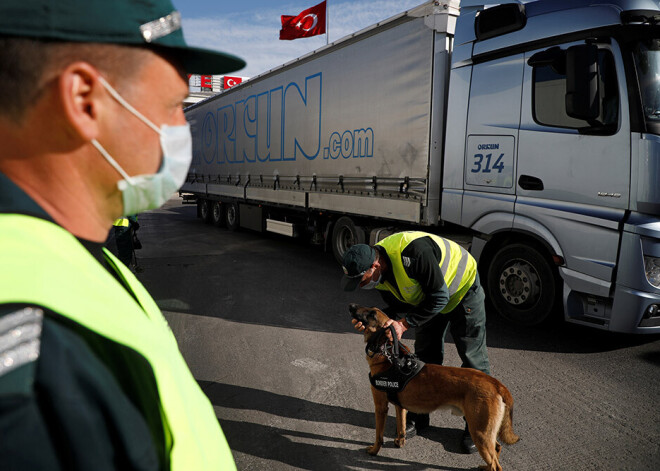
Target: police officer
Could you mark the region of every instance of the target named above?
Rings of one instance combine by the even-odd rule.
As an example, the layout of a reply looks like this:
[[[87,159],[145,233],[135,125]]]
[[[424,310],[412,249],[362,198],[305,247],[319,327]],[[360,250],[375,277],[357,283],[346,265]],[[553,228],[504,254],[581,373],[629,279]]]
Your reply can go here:
[[[3,0],[0,4],[0,432],[0,461],[3,470],[117,470],[179,470],[236,469],[212,406],[195,381],[162,314],[143,286],[103,245],[115,218],[161,206],[184,181],[191,159],[190,133],[181,105],[188,92],[187,73],[224,73],[244,67],[244,61],[223,53],[191,48],[184,43],[180,17],[169,0]]]
[[[423,232],[400,232],[383,239],[373,247],[363,244],[352,245],[343,256],[344,277],[341,282],[344,290],[351,291],[359,287],[363,289],[377,288],[387,305],[384,311],[392,318],[387,325],[393,324],[398,338],[411,327],[415,327],[415,352],[421,360],[427,363],[443,364],[444,354],[444,338],[449,328],[464,367],[475,368],[490,375],[489,362],[486,347],[484,292],[479,282],[476,261],[466,250],[451,240]],[[429,415],[409,413],[406,434],[410,437],[429,425]],[[477,452],[466,424],[460,445],[465,453]],[[362,324],[354,320],[356,329],[364,330]],[[393,320],[399,313],[405,313],[401,320]]]
[[[141,248],[141,244],[135,247],[135,242],[137,240],[136,232],[140,226],[136,215],[130,215],[128,216],[116,219],[113,223],[113,229],[114,247],[110,244],[109,249],[127,266],[132,269],[137,265],[133,263],[133,255],[135,249]],[[116,252],[112,250],[115,248]]]

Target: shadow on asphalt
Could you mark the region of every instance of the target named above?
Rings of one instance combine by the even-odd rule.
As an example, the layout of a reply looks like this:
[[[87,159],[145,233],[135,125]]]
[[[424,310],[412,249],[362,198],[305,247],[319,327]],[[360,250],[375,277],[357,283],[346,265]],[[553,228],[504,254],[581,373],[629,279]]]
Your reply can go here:
[[[403,466],[410,470],[421,470],[432,469],[450,471],[461,471],[467,468],[447,467],[425,464],[383,456],[371,457],[364,450],[371,443],[276,427],[242,421],[220,420],[231,450],[271,461],[277,461],[296,468],[313,470],[322,469],[347,469],[399,470]],[[289,419],[328,423],[343,423],[365,428],[365,436],[373,437],[374,417],[372,413],[336,406],[331,406],[260,390],[206,381],[198,381],[201,387],[214,405],[227,408],[259,411]],[[435,427],[431,427],[424,432],[424,436],[443,445],[447,451],[458,453],[458,438],[462,431]],[[386,436],[393,437],[395,425],[392,417],[388,417]],[[384,448],[395,448],[392,439],[387,439]],[[311,441],[329,444],[307,443]],[[355,451],[354,446],[361,446]]]
[[[201,387],[213,404],[224,407],[239,409],[260,411],[277,416],[301,420],[346,424],[361,427],[374,427],[374,414],[370,412],[360,411],[343,407],[317,403],[306,400],[262,390],[208,381],[198,381]]]
[[[660,349],[659,351],[653,352],[647,352],[640,355],[639,356],[640,359],[646,362],[656,366],[660,367]]]
[[[660,340],[660,335],[635,335],[614,333],[573,324],[567,323],[562,320],[553,320],[538,326],[528,327],[514,325],[495,314],[491,314],[487,321],[487,328],[488,346],[500,348],[561,353],[594,353],[610,351],[653,343]],[[660,350],[655,357],[655,362],[658,363],[660,355]]]
[[[335,333],[353,332],[346,310],[349,303],[382,306],[382,302],[376,290],[347,293],[339,289],[341,270],[332,254],[306,242],[270,233],[232,232],[205,224],[196,217],[196,206],[181,205],[158,210],[167,213],[166,220],[191,226],[186,246],[194,248],[192,253],[181,252],[179,239],[168,240],[162,231],[168,226],[160,222],[154,235],[164,240],[166,252],[155,251],[152,257],[140,261],[145,271],[139,276],[163,310],[170,310],[187,314],[221,318],[233,322]],[[553,320],[540,326],[528,327],[514,325],[494,314],[489,314],[487,325],[488,347],[562,353],[596,353],[643,345],[660,340],[660,335],[631,335],[617,334]],[[645,361],[660,364],[660,351],[645,357]],[[407,333],[406,337],[411,344],[411,335]],[[447,343],[453,342],[448,334]],[[167,247],[175,247],[171,253]]]

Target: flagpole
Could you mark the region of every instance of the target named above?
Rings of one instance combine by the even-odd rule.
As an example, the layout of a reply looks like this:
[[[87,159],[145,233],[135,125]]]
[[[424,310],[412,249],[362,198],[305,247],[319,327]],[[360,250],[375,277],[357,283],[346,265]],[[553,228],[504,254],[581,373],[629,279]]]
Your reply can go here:
[[[328,6],[329,0],[326,0],[326,45],[330,44],[329,43],[329,10]]]

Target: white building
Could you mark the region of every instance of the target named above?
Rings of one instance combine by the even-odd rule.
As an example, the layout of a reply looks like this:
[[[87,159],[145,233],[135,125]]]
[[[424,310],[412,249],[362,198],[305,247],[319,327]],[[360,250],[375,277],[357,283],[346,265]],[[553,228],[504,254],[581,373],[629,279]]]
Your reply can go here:
[[[191,74],[189,77],[189,95],[184,102],[184,106],[188,106],[225,91],[233,86],[248,80],[249,77],[216,75],[205,75]]]

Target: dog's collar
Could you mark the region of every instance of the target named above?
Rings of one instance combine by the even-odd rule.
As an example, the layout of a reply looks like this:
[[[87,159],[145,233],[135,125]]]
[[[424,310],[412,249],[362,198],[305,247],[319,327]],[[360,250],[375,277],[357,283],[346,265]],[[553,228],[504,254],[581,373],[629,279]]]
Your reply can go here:
[[[396,368],[405,372],[416,368],[417,363],[423,364],[415,354],[411,353],[404,347],[402,353],[394,326],[391,323],[388,327],[379,329],[370,338],[365,347],[365,352],[368,357],[371,358],[378,354],[382,355]],[[392,337],[392,342],[388,343],[387,339],[383,339],[389,329]]]
[[[378,354],[385,356],[390,363],[393,363],[393,355],[399,356],[399,348],[398,341],[394,327],[391,325],[387,328],[381,328],[371,336],[365,347],[365,352],[368,357],[371,358]],[[392,335],[393,341],[393,346],[391,353],[387,347],[387,340],[383,341],[383,337],[385,336],[388,329],[389,329]]]

